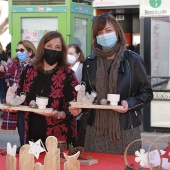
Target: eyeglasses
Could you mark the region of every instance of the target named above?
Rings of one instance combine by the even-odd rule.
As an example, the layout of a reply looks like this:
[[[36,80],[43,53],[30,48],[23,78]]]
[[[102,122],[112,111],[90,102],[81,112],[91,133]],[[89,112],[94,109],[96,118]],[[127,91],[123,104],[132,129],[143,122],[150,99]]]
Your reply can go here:
[[[21,49],[16,49],[16,52],[21,51],[19,52],[24,52],[25,51],[22,47]]]
[[[91,20],[93,22],[98,18],[105,19],[109,18],[109,14],[111,14],[111,12],[104,12],[106,13],[102,13],[102,14],[98,16],[94,16]]]

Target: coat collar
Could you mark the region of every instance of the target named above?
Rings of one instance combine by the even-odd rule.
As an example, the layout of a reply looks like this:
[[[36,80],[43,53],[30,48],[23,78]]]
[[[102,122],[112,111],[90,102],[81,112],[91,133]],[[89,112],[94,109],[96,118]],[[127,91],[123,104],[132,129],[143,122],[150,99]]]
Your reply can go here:
[[[124,63],[126,60],[125,55],[124,55],[121,62],[120,61],[120,66],[118,72],[123,73],[125,73],[124,64]],[[96,57],[94,53],[90,54],[87,58],[88,60],[92,60],[96,58],[94,57]]]

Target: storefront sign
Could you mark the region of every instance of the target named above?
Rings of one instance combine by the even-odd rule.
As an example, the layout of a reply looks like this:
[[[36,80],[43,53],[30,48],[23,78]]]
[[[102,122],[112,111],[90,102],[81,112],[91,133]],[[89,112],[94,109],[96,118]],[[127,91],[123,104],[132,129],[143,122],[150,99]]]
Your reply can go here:
[[[107,7],[112,6],[134,6],[139,5],[139,0],[125,0],[127,1],[123,0],[94,0],[93,3],[93,7],[101,7],[106,6],[104,7],[109,6]]]
[[[151,17],[166,16],[170,15],[170,1],[168,0],[140,0],[140,17]]]

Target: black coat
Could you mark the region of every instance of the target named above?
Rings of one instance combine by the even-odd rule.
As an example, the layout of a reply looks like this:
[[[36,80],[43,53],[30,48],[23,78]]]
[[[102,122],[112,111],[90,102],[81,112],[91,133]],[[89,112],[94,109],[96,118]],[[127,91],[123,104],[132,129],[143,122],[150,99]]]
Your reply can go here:
[[[120,94],[120,101],[124,100],[128,101],[129,111],[123,114],[119,114],[121,127],[124,130],[137,127],[137,126],[141,125],[141,110],[142,108],[150,103],[153,97],[153,93],[150,85],[148,81],[146,72],[142,58],[136,53],[129,50],[124,52],[124,56],[121,62],[120,61],[120,66],[118,72],[118,85],[117,83],[118,90],[118,94]],[[91,55],[87,57],[83,64],[82,79],[86,84],[86,90],[90,93],[93,89],[95,92],[96,88],[95,85],[96,81],[97,61],[97,57],[93,54],[91,54]],[[87,124],[92,125],[94,121],[95,115],[95,110],[91,110],[88,117]]]

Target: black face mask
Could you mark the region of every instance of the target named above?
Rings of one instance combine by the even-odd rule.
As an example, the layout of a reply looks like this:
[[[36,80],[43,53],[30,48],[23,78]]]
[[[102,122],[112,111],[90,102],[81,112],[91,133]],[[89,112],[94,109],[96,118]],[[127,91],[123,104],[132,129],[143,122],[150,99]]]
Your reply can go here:
[[[62,55],[61,56],[62,52],[63,51],[59,51],[47,49],[44,48],[44,60],[51,66],[55,64],[61,59]]]

